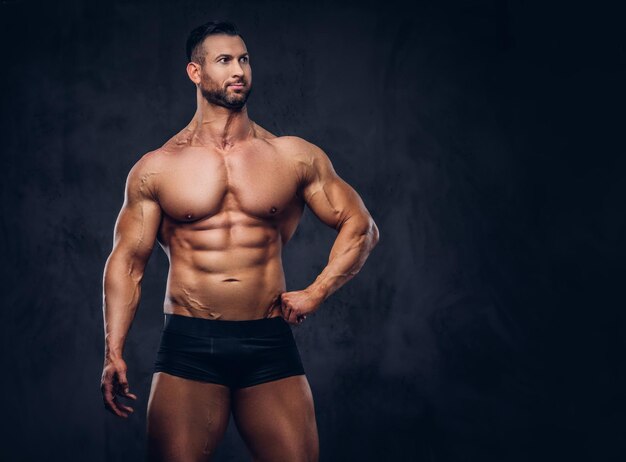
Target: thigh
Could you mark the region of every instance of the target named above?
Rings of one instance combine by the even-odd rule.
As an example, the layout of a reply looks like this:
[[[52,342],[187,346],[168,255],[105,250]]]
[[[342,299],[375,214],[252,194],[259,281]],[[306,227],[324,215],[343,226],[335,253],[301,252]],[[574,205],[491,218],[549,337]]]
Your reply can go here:
[[[222,385],[185,379],[162,372],[158,372],[153,375],[147,413],[147,461],[152,462],[162,461],[173,462],[192,462],[209,461],[223,436],[227,426],[230,413],[230,389]]]
[[[232,391],[232,410],[236,425],[243,439],[257,462],[317,462],[319,453],[317,428],[312,394],[306,375],[298,375]]]

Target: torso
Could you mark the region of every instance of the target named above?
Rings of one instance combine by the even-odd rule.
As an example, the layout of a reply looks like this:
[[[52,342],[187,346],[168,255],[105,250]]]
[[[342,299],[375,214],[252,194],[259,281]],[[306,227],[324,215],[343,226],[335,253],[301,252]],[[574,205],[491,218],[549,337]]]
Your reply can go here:
[[[168,256],[170,263],[164,307],[164,312],[211,319],[238,320],[280,316],[280,294],[286,290],[281,254],[283,247],[295,232],[304,208],[304,202],[299,194],[301,155],[297,149],[302,146],[295,137],[275,137],[267,132],[258,132],[258,136],[225,150],[208,146],[193,146],[175,137],[153,154],[155,168],[153,184],[163,216],[157,240]]]

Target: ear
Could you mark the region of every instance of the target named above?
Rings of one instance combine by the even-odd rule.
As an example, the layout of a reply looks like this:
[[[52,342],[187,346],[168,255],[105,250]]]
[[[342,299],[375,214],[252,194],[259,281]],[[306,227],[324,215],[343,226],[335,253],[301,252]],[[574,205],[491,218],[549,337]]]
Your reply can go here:
[[[194,82],[197,86],[201,81],[201,79],[200,75],[201,69],[199,64],[194,62],[189,62],[187,65],[186,69],[188,76],[192,82]]]

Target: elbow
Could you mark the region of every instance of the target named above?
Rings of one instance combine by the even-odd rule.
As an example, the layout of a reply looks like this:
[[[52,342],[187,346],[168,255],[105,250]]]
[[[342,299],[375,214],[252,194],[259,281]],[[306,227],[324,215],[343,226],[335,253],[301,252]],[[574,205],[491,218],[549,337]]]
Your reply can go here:
[[[379,230],[376,224],[373,219],[370,219],[369,230],[369,232],[371,236],[371,246],[372,248],[376,246],[378,244],[380,236]]]
[[[348,226],[343,226],[349,223],[347,219],[339,228],[339,232],[343,229],[350,229],[349,233],[360,240],[359,241],[363,244],[372,248],[379,242],[379,230],[372,217],[367,214],[353,217]]]
[[[124,251],[124,249],[116,249],[111,254],[107,262],[105,271],[116,277],[124,277],[132,279],[136,283],[140,283],[142,281],[147,260],[144,256],[133,252]]]

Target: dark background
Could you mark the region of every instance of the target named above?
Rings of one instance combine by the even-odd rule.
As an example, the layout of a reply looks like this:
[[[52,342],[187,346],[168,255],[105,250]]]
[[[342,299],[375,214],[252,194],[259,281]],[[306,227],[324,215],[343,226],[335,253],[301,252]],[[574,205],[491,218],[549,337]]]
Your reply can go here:
[[[191,28],[212,19],[230,19],[240,27],[252,59],[254,90],[249,101],[250,118],[276,134],[301,136],[326,150],[339,174],[359,192],[381,231],[381,241],[358,276],[332,296],[314,316],[294,331],[315,397],[323,461],[451,461],[624,460],[625,308],[622,291],[624,275],[624,118],[626,55],[622,12],[597,4],[501,1],[372,2],[80,1],[3,1],[0,5],[1,42],[2,258],[0,459],[8,461],[142,461],[147,400],[161,322],[168,259],[157,246],[147,268],[141,302],[125,351],[132,391],[139,396],[134,416],[124,421],[104,411],[99,387],[103,355],[101,280],[128,170],[141,155],[158,147],[187,124],[195,110],[195,90],[185,73],[184,43]],[[306,287],[325,266],[335,233],[307,212],[284,256],[289,291]],[[216,461],[249,460],[232,421]]]

